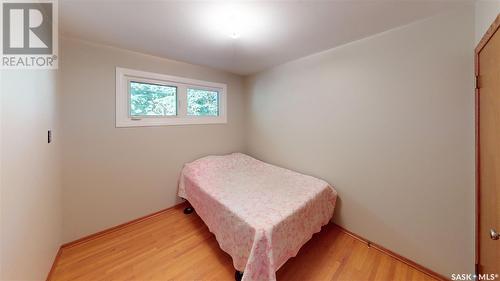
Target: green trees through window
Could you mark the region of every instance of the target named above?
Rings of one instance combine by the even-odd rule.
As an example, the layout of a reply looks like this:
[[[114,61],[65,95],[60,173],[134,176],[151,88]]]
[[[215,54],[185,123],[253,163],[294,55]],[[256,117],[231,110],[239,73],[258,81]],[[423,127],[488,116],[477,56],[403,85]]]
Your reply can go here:
[[[173,116],[177,115],[177,87],[137,82],[132,81],[129,85],[130,87],[129,91],[130,95],[130,116]]]
[[[143,116],[176,116],[178,112],[177,105],[177,91],[179,89],[175,86],[171,86],[140,82],[129,81],[130,107],[130,116],[134,116],[138,117]],[[187,115],[192,116],[219,116],[219,92],[212,90],[192,88],[187,88]]]
[[[173,125],[227,124],[227,84],[193,79],[186,77],[180,77],[125,68],[116,67],[116,84],[115,115],[116,127],[143,127]]]
[[[187,114],[194,116],[219,116],[219,94],[217,91],[205,90],[201,89],[187,88]]]

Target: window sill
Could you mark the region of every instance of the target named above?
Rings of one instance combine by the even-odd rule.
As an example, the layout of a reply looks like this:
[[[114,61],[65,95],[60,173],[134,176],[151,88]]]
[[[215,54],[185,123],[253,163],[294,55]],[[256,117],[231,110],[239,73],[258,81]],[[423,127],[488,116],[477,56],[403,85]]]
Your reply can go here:
[[[219,124],[226,124],[228,120],[224,117],[207,117],[185,118],[181,118],[172,117],[168,118],[145,118],[138,120],[126,119],[128,120],[116,120],[116,128],[127,127],[138,127],[161,126],[184,125],[196,125]]]

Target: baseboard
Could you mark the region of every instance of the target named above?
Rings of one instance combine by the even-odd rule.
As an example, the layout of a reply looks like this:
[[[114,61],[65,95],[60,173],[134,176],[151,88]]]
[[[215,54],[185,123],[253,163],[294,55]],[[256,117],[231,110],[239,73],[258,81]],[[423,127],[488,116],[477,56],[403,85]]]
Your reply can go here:
[[[62,253],[62,249],[60,246],[59,248],[53,262],[49,272],[47,276],[46,280],[50,280],[54,271],[56,265]]]
[[[415,262],[396,253],[384,247],[370,241],[365,238],[346,229],[336,224],[335,224],[341,231],[358,240],[377,250],[394,258],[417,270],[426,274],[438,280],[445,281],[449,281],[450,279],[423,266]]]
[[[62,244],[59,249],[54,259],[53,263],[49,272],[46,281],[51,280],[52,275],[54,271],[56,265],[63,251],[64,250],[75,246],[81,244],[94,240],[107,234],[112,233],[124,228],[147,220],[162,214],[172,209],[179,208],[184,208],[187,206],[187,202],[182,202],[173,206],[138,218],[122,224],[91,234],[70,242]]]
[[[69,248],[77,245],[91,241],[100,237],[119,230],[125,227],[139,223],[157,216],[162,214],[165,212],[175,208],[184,208],[182,207],[188,203],[182,202],[171,207],[149,214],[119,225],[103,230],[93,234],[88,235],[73,241],[65,243],[60,247],[64,249]]]
[[[183,209],[189,204],[186,202],[182,202],[176,205],[130,221],[104,230],[78,239],[64,244],[60,247],[55,258],[46,280],[50,280],[56,265],[63,250],[91,241],[108,234],[112,233],[129,226],[148,220],[164,213],[172,209],[178,208]],[[367,245],[396,259],[419,271],[420,271],[438,280],[445,281],[451,280],[417,263],[381,246],[366,239],[336,224],[335,225],[343,232]]]

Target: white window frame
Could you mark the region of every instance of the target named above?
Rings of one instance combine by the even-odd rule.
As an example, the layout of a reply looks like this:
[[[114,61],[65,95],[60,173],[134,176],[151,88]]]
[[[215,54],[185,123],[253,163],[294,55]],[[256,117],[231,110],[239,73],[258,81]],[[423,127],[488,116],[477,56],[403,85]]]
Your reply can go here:
[[[223,124],[227,123],[226,97],[227,91],[227,85],[225,84],[161,74],[130,69],[120,67],[116,67],[116,127],[131,127],[152,126],[175,125],[212,124]],[[146,116],[134,117],[130,116],[129,85],[130,81],[147,83],[151,83],[168,86],[173,86],[177,87],[177,115],[173,116],[163,116],[159,117],[151,116]],[[217,91],[219,95],[218,99],[219,103],[218,116],[195,116],[187,115],[187,88],[192,88]]]

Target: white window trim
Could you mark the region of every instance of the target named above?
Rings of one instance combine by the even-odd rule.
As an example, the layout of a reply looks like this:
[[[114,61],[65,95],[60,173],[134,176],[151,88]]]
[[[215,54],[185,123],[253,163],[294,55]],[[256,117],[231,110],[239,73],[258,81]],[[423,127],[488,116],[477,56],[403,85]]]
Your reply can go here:
[[[116,127],[132,127],[151,126],[174,125],[211,124],[223,124],[227,123],[227,102],[226,98],[227,90],[227,85],[225,84],[167,75],[136,70],[118,67],[116,67]],[[153,117],[145,117],[133,118],[129,116],[129,95],[128,82],[131,80],[141,82],[169,85],[177,87],[177,116]],[[215,90],[219,92],[219,116],[191,116],[187,115],[187,88],[191,87],[200,89]]]

